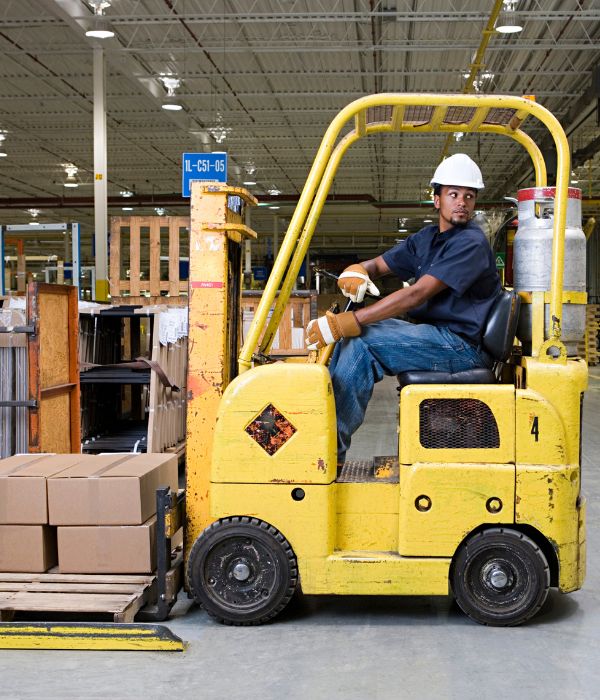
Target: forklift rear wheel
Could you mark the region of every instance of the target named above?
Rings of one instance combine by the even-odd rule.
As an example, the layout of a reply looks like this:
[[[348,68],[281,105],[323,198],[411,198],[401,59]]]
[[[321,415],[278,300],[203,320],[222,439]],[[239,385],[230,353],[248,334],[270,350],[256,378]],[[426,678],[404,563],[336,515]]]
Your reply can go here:
[[[189,590],[196,601],[202,605],[211,616],[221,623],[232,625],[259,625],[271,619],[284,609],[294,594],[298,581],[297,560],[290,544],[276,528],[261,520],[244,516],[223,518],[210,525],[196,540],[190,552],[187,573]]]
[[[550,584],[550,571],[546,557],[533,540],[518,531],[506,528],[489,528],[467,539],[456,552],[452,565],[451,582],[456,600],[461,609],[470,617],[481,624],[497,626],[516,626],[531,618],[543,605],[547,597]]]

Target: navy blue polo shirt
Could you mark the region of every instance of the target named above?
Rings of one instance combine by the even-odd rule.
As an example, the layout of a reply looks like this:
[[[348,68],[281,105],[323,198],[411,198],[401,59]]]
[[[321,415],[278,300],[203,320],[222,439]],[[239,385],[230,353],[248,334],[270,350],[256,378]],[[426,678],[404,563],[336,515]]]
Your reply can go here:
[[[455,226],[441,233],[436,225],[427,226],[384,253],[383,258],[391,271],[404,281],[428,274],[445,283],[448,287],[420,306],[410,310],[410,317],[416,320],[438,326],[445,326],[474,345],[480,345],[482,330],[491,307],[501,287],[491,248],[482,230],[471,222],[464,226]]]

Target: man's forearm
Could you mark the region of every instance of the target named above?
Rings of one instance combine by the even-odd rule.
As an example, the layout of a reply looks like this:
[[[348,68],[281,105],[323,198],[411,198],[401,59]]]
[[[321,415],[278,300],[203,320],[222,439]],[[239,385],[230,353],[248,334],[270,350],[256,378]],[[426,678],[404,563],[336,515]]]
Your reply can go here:
[[[372,280],[378,279],[390,273],[390,270],[384,261],[382,255],[377,257],[360,263],[364,268],[369,276]]]
[[[359,323],[363,325],[390,318],[397,317],[413,308],[417,307],[425,301],[427,297],[423,294],[422,290],[416,290],[413,286],[400,289],[390,294],[377,302],[366,307],[355,311],[355,315]]]
[[[369,306],[355,311],[356,318],[360,324],[364,325],[378,321],[396,317],[420,305],[446,288],[447,284],[428,274],[418,280],[414,285],[398,290]]]

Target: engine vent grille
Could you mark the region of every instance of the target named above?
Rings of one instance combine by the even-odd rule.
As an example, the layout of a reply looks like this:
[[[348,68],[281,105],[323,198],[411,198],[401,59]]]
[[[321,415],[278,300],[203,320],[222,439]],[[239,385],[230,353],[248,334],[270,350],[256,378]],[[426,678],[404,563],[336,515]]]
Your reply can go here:
[[[424,448],[433,449],[449,449],[498,448],[500,444],[498,426],[493,414],[488,405],[477,399],[428,399],[420,403],[420,443]]]

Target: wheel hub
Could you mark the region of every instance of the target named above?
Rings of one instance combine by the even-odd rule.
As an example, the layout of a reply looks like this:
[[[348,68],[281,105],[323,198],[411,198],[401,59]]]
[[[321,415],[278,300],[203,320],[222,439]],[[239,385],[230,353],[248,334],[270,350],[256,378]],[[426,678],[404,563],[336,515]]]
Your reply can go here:
[[[239,581],[245,581],[249,578],[250,574],[250,567],[246,563],[242,562],[237,562],[232,569],[232,574],[235,579]]]
[[[486,584],[494,590],[501,591],[507,588],[512,582],[512,576],[510,571],[501,563],[496,561],[492,561],[485,566],[483,572],[483,578]]]

